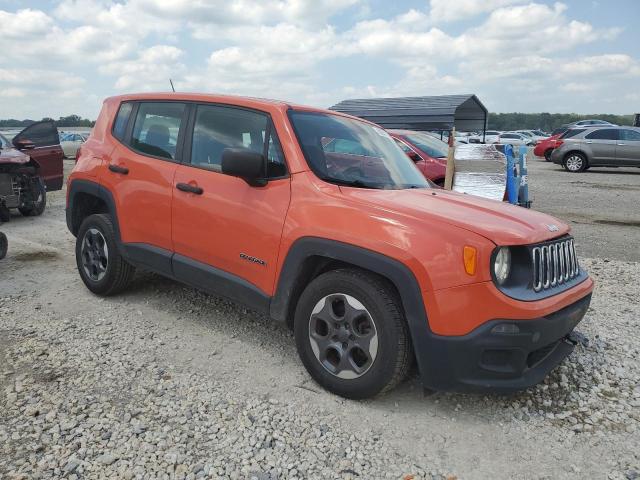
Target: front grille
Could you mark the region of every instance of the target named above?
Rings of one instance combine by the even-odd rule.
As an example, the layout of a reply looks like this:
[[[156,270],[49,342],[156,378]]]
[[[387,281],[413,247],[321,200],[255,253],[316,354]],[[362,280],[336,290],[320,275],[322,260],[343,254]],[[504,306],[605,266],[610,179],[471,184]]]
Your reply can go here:
[[[579,275],[580,269],[573,239],[569,237],[550,243],[541,246],[537,246],[532,249],[532,260],[533,288],[536,293],[545,290],[564,284]]]

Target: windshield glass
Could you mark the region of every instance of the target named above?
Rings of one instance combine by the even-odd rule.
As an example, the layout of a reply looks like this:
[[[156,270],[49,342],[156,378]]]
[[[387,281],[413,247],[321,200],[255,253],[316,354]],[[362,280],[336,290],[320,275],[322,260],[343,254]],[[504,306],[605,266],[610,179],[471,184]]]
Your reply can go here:
[[[396,144],[390,135],[384,130],[367,123],[335,115],[313,112],[301,112],[291,111],[289,115],[308,164],[315,174],[327,182],[362,188],[394,189],[413,188],[430,188],[428,183],[414,164]]]
[[[447,157],[448,151],[448,144],[430,135],[422,133],[412,133],[405,136],[408,141],[427,154],[432,157],[437,158]]]
[[[5,149],[10,147],[11,145],[7,138],[0,134],[0,149]]]

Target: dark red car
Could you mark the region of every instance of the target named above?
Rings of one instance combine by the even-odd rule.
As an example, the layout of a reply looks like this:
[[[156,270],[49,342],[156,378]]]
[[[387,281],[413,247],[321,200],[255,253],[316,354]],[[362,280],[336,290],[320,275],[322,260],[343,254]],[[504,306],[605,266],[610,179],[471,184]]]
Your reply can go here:
[[[39,122],[29,126],[15,136],[11,142],[0,134],[0,219],[5,222],[10,218],[9,209],[18,209],[23,215],[30,216],[43,214],[46,204],[46,191],[61,190],[63,181],[63,152],[59,142],[58,131],[53,122]]]
[[[43,180],[46,187],[47,191],[52,191],[61,190],[63,183],[63,162],[64,154],[60,144],[59,136],[57,128],[53,121],[42,121],[30,125],[17,134],[12,140],[12,143],[15,148],[29,155],[33,161],[37,163],[39,170],[38,174]]]
[[[551,154],[555,148],[560,144],[560,138],[568,129],[563,127],[553,131],[551,137],[538,141],[534,149],[534,155],[540,157],[544,157],[547,162],[551,161]]]
[[[425,177],[440,186],[444,185],[446,170],[448,144],[427,133],[408,130],[387,130],[403,151],[414,161],[416,165]]]

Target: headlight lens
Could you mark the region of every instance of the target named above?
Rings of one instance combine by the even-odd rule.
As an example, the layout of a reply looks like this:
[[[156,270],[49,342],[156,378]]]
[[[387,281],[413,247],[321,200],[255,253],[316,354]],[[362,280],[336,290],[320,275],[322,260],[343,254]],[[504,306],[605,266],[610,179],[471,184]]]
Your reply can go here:
[[[511,268],[511,253],[508,247],[500,247],[497,252],[495,256],[494,267],[493,265],[495,278],[499,285],[503,285],[506,281],[508,279]]]

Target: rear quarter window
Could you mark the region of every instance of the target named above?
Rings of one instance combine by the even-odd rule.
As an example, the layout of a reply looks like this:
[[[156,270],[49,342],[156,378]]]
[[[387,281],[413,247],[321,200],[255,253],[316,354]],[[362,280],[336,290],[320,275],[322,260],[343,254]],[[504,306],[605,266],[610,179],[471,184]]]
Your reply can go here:
[[[121,104],[116,117],[113,128],[113,135],[120,140],[124,140],[124,138],[130,115],[133,108],[133,104],[129,102],[125,102]]]

